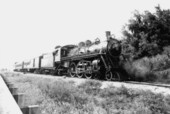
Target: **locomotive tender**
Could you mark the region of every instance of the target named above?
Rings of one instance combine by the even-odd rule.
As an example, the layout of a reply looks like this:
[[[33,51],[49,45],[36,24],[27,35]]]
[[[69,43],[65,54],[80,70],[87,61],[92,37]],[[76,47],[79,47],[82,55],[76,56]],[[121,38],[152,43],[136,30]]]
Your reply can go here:
[[[120,64],[121,46],[120,41],[114,38],[112,38],[111,34],[108,30],[106,33],[107,40],[102,42],[97,38],[95,42],[91,43],[92,42],[87,42],[82,45],[76,46],[78,45],[73,45],[57,46],[53,52],[47,53],[35,58],[31,59],[31,60],[18,63],[15,64],[15,71],[19,71],[30,72],[47,74],[60,75],[68,75],[72,77],[77,77],[82,78],[80,77],[93,78],[104,78],[107,80],[120,80],[125,77],[123,77],[120,75],[123,71],[120,66]]]

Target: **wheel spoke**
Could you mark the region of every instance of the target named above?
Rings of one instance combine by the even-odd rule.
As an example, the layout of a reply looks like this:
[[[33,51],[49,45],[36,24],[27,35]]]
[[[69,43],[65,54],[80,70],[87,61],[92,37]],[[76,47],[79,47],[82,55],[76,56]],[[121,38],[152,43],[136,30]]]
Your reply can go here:
[[[91,66],[89,67],[88,67],[85,73],[85,77],[89,79],[93,78],[92,77],[92,70]]]
[[[77,68],[77,77],[82,78],[83,77],[83,73],[80,68]]]
[[[79,61],[76,67],[76,71],[77,75],[78,78],[82,78],[84,74],[85,69],[84,66],[84,61],[82,60],[83,61]]]
[[[71,77],[75,77],[76,75],[76,66],[74,62],[73,61],[70,65],[70,68],[69,73]]]

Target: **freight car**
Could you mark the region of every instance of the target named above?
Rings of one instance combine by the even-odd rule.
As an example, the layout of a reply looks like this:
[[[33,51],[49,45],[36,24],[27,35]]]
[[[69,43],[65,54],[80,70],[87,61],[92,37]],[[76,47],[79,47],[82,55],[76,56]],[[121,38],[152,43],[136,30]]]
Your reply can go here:
[[[56,46],[55,50],[49,53],[44,54],[39,57],[37,59],[33,58],[32,63],[30,60],[30,66],[29,67],[24,64],[27,62],[23,62],[23,67],[22,69],[27,69],[27,71],[31,71],[33,72],[47,74],[49,73],[55,75],[68,75],[72,77],[76,77],[83,78],[81,77],[92,78],[104,78],[107,80],[121,80],[126,78],[127,79],[129,77],[122,77],[122,73],[124,72],[120,66],[121,46],[120,41],[112,37],[110,32],[108,31],[107,30],[106,35],[107,40],[102,42],[97,38],[95,42],[85,41],[87,42],[82,42],[78,45],[74,45]]]

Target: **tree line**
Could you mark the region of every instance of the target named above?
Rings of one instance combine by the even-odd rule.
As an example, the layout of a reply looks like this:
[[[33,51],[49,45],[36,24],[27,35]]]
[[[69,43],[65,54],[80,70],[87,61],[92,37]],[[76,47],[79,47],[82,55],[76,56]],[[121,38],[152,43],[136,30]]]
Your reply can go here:
[[[170,11],[168,8],[167,10],[163,9],[162,10],[160,6],[156,6],[155,8],[155,12],[153,13],[149,12],[151,11],[146,11],[143,13],[139,13],[137,10],[134,14],[133,18],[131,18],[128,23],[128,24],[125,25],[122,32],[123,34],[122,47],[123,45],[123,52],[121,52],[125,55],[131,55],[129,56],[134,58],[132,59],[139,59],[145,57],[155,56],[155,55],[164,53],[169,54],[170,46]]]

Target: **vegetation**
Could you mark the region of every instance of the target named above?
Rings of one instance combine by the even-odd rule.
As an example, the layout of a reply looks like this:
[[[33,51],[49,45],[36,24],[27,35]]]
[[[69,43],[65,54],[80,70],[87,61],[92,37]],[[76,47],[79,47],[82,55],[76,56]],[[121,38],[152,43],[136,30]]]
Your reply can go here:
[[[152,13],[148,11],[146,11],[142,14],[136,11],[133,18],[129,20],[129,23],[125,26],[123,31],[124,39],[122,42],[123,52],[122,54],[126,56],[127,54],[128,62],[125,62],[124,66],[128,73],[134,76],[134,78],[138,78],[139,80],[152,81],[163,81],[162,76],[166,78],[164,79],[169,79],[169,75],[167,72],[167,70],[170,66],[169,62],[170,58],[169,59],[170,53],[170,10],[164,10],[159,7],[161,6],[157,6],[156,8],[155,6],[155,13]],[[129,67],[133,69],[130,69],[126,66],[131,66]],[[168,82],[170,81],[165,80],[164,81]]]
[[[128,71],[129,75],[130,75],[135,78],[135,80],[143,81],[158,82],[169,83],[170,81],[170,74],[169,70],[170,64],[170,57],[169,59],[168,55],[156,55],[158,56],[150,57],[144,57],[144,58],[133,61],[129,62],[131,61],[125,63],[124,66],[124,68]]]
[[[134,18],[130,20],[126,27],[125,28],[127,29],[124,29],[123,33],[126,40],[125,41],[134,48],[134,52],[133,54],[135,58],[139,58],[147,56],[153,56],[158,54],[159,53],[163,52],[164,47],[169,46],[170,44],[170,39],[169,41],[170,35],[170,10],[163,10],[158,6],[159,7],[155,7],[156,11],[155,13],[152,13],[148,11],[145,11],[144,14],[139,14],[141,13],[137,12],[134,14]]]
[[[116,88],[112,86],[108,87],[104,89],[101,89],[102,84],[98,81],[87,81],[77,86],[75,86],[73,82],[66,82],[62,80],[44,79],[42,78],[22,76],[22,74],[18,75],[14,74],[8,74],[8,78],[15,83],[18,87],[20,91],[26,93],[25,104],[40,104],[41,114],[167,114],[169,110],[170,104],[170,96],[164,96],[161,94],[155,94],[149,91],[138,90],[128,89],[124,87]]]

